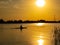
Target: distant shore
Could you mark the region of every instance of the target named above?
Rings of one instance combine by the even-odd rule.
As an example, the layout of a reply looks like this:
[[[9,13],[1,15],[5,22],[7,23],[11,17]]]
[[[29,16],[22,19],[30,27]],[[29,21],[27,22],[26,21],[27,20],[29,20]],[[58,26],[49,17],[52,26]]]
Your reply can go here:
[[[60,23],[60,21],[49,21],[41,20],[33,21],[25,20],[27,21],[17,20],[9,20],[5,21],[2,19],[0,19],[0,24],[15,24],[26,23]]]
[[[37,22],[0,22],[0,24],[19,24],[26,23],[24,24],[29,23],[60,23],[60,22],[49,21],[43,22],[39,22],[35,21]]]

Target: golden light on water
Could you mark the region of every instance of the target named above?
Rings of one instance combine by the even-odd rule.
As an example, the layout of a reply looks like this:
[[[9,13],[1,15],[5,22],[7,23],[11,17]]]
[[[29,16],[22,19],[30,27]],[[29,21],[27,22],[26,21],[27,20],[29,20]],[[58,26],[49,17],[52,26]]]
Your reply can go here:
[[[37,36],[37,37],[41,38],[45,38],[42,36]]]
[[[35,25],[39,26],[43,26],[45,24],[43,23],[38,23]]]
[[[37,39],[38,45],[43,45],[44,44],[44,40],[42,39],[38,40]]]
[[[39,7],[43,7],[45,4],[45,0],[37,0],[36,3],[37,6]]]
[[[37,36],[41,39],[37,40],[38,44],[39,45],[43,45],[44,43],[44,38],[43,40],[44,36]]]

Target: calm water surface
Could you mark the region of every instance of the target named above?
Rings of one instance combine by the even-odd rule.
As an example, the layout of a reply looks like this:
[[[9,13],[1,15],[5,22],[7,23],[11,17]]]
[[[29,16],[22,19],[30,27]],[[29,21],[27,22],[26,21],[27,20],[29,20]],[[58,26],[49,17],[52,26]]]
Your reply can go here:
[[[20,29],[16,29],[14,28],[19,28],[21,24],[4,24],[0,24],[0,45],[54,45],[54,39],[53,34],[54,36],[53,30],[54,32],[54,26],[59,27],[60,27],[60,24],[54,24],[50,23],[52,24],[48,23],[50,24],[46,23],[41,24],[43,23],[34,23],[32,24],[22,24],[24,27],[27,27],[27,29],[23,29],[23,31],[20,31]]]

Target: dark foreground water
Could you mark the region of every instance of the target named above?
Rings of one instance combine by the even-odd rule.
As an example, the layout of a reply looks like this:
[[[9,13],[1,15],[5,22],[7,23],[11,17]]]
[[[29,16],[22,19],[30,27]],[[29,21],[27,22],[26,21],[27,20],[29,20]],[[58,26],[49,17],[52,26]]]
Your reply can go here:
[[[23,29],[23,31],[20,31],[20,29],[15,29],[18,28],[19,28],[21,24],[4,24],[0,24],[0,45],[55,45],[54,41],[55,43],[54,36],[54,29],[55,27],[59,28],[60,26],[60,24],[54,24],[50,23],[52,24],[48,23],[35,23],[31,24],[22,24],[24,27],[27,27],[27,29]]]

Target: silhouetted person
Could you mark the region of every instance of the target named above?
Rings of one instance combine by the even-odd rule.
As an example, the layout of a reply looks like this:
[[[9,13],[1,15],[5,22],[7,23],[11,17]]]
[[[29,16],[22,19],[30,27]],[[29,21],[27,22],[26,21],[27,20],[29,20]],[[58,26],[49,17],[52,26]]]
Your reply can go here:
[[[21,24],[20,28],[21,32],[23,28]]]
[[[22,29],[26,29],[26,27],[23,27],[21,24],[20,29],[22,32]]]

